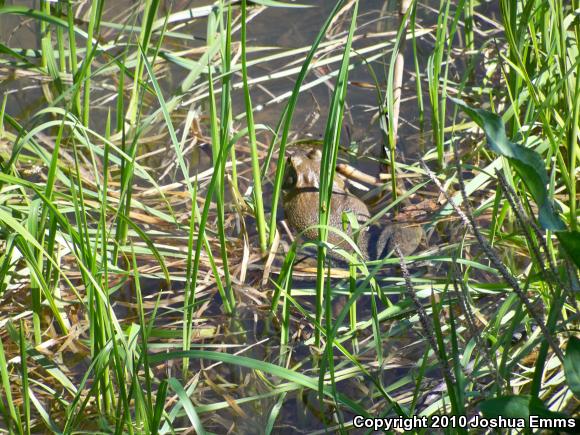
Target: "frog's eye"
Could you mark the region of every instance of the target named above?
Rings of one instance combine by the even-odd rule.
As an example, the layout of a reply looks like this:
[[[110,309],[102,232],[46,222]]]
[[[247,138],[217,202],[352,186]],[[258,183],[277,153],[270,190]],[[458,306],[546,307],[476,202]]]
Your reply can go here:
[[[286,167],[286,173],[283,182],[282,188],[285,189],[295,188],[297,181],[297,173],[293,165],[291,165],[289,161]]]
[[[319,148],[314,148],[309,151],[308,156],[310,159],[320,161],[322,156],[322,152],[321,151]]]

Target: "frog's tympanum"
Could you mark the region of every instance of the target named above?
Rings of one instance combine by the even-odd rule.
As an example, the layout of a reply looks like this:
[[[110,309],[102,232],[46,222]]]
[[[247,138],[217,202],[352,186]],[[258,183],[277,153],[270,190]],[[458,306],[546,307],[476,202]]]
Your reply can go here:
[[[318,229],[309,227],[318,224],[319,212],[320,167],[321,155],[320,149],[313,149],[307,152],[297,151],[288,157],[283,186],[283,206],[286,219],[292,229],[297,232],[303,232],[304,238],[313,240],[318,238]],[[362,229],[358,235],[357,243],[362,253],[366,259],[379,259],[385,257],[394,247],[396,242],[404,255],[410,255],[416,250],[422,238],[423,232],[421,226],[413,226],[406,224],[383,224],[379,223]],[[366,204],[347,190],[345,179],[340,174],[335,173],[332,192],[329,221],[329,225],[339,229],[343,229],[342,220],[343,212],[352,212],[362,226],[371,216]],[[328,241],[346,248],[343,238],[329,230]]]

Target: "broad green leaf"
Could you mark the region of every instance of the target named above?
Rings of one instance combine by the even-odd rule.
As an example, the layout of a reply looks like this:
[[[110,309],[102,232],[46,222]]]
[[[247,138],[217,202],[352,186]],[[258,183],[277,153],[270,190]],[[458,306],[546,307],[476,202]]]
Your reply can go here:
[[[577,267],[580,268],[580,233],[577,231],[564,231],[556,233],[561,245],[568,254]]]
[[[565,231],[566,227],[555,208],[552,200],[549,195],[547,187],[549,178],[542,158],[538,153],[519,144],[512,142],[507,138],[504,124],[500,116],[484,110],[472,108],[460,99],[449,98],[462,108],[472,120],[478,124],[485,132],[488,144],[492,151],[507,158],[516,170],[538,206],[539,212],[538,220],[544,229],[556,231]]]
[[[507,418],[524,418],[527,426],[530,416],[537,416],[541,418],[556,419],[568,418],[568,416],[562,413],[552,411],[546,407],[544,403],[538,398],[527,395],[515,395],[513,396],[503,396],[486,400],[480,404],[480,410],[485,418],[496,418],[500,417]]]
[[[564,359],[564,369],[568,386],[578,399],[580,396],[580,339],[576,337],[570,337],[567,345],[565,358]]]
[[[529,418],[529,408],[530,396],[502,396],[481,402],[480,409],[484,417],[489,418],[496,418],[500,416],[508,418]]]

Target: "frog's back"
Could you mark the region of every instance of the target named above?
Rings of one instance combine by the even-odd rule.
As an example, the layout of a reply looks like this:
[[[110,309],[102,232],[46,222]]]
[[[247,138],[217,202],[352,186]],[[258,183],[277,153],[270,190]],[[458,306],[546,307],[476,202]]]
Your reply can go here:
[[[292,229],[298,232],[306,231],[302,234],[308,239],[313,240],[318,237],[318,228],[312,228],[307,230],[307,228],[318,224],[319,210],[320,168],[321,152],[317,149],[307,153],[300,151],[294,153],[287,159],[287,167],[283,186],[284,190],[283,203],[286,218]],[[348,192],[343,178],[339,175],[335,174],[333,185],[333,192],[331,200],[331,208],[329,216],[329,225],[342,230],[342,218],[343,212],[353,212],[357,219],[362,224],[370,218],[370,213],[365,203]],[[329,242],[339,244],[343,239],[334,232],[329,232]]]
[[[318,238],[318,228],[308,228],[318,224],[319,213],[320,166],[321,154],[319,149],[313,149],[308,152],[300,151],[294,152],[288,157],[283,186],[283,205],[286,219],[292,229],[307,239],[314,240]],[[357,243],[364,257],[371,260],[383,258],[390,253],[397,243],[404,255],[409,255],[416,250],[423,237],[423,229],[419,226],[396,224],[378,224],[361,230],[357,238]],[[343,228],[342,217],[344,212],[352,212],[361,226],[370,219],[371,214],[366,204],[347,190],[345,180],[339,174],[335,174],[329,219],[329,225],[340,230]],[[332,244],[345,246],[343,238],[331,230],[328,235],[328,239]],[[347,234],[352,235],[352,229],[347,227]]]

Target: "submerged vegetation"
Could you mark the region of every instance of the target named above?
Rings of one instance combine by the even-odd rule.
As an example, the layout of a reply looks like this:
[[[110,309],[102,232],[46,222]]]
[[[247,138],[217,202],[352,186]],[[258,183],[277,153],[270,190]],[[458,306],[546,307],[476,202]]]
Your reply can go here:
[[[148,0],[144,2],[41,2],[37,5],[0,5],[0,430],[18,433],[44,432],[195,433],[308,433],[349,432],[365,418],[401,418],[374,422],[415,421],[409,430],[428,434],[438,422],[449,433],[467,433],[475,415],[492,426],[499,416],[532,424],[531,415],[545,418],[544,424],[580,426],[580,350],[578,309],[580,253],[578,194],[580,147],[580,1],[502,0],[493,5],[472,0],[391,2],[351,1],[293,3],[270,0],[198,2]],[[306,147],[321,149],[318,203],[309,205],[319,213],[314,242],[287,231],[281,199],[288,152]],[[389,257],[368,260],[358,248],[356,237],[372,225],[386,225],[420,225],[426,233],[418,250],[410,254],[395,243]],[[350,213],[342,214],[343,230],[331,226],[333,180],[344,175],[373,213],[362,224]]]

